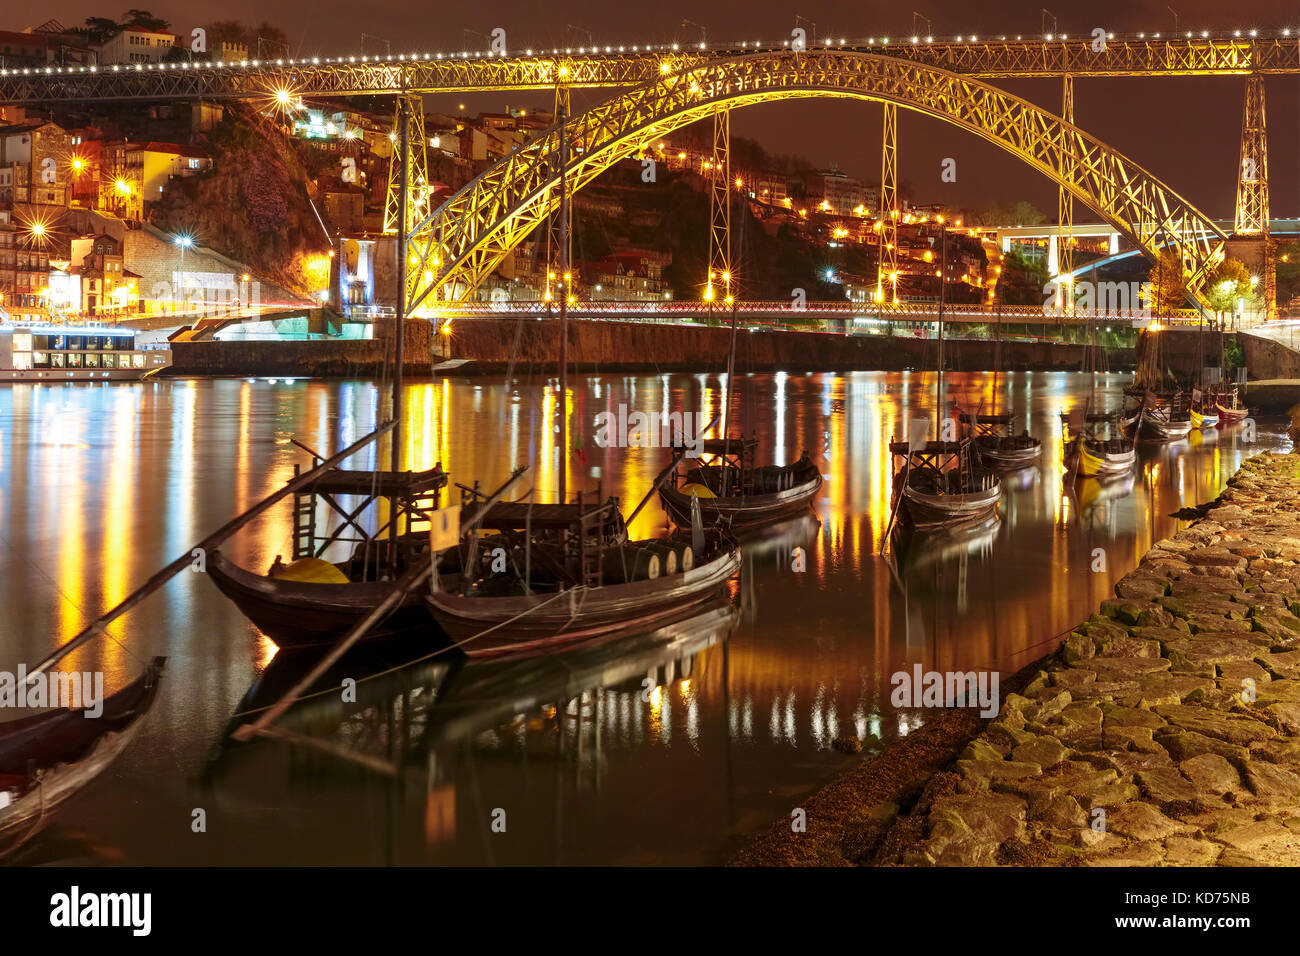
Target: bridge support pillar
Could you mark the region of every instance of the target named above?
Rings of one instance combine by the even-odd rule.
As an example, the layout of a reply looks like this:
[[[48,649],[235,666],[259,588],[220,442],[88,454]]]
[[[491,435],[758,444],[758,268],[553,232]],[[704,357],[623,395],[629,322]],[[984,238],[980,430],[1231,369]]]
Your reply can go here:
[[[899,213],[897,198],[897,109],[896,104],[886,102],[884,106],[884,115],[882,153],[882,171],[880,195],[880,217],[878,223],[878,270],[876,299],[879,304],[897,305],[898,259],[897,230]]]
[[[705,300],[711,304],[720,303],[729,307],[737,294],[731,258],[730,229],[731,211],[729,151],[729,109],[722,109],[715,113],[710,187],[710,228],[708,273],[705,290]]]
[[[401,94],[396,98],[393,127],[392,158],[390,162],[383,223],[383,233],[394,234],[398,231],[398,212],[401,194],[399,145],[404,123],[410,155],[409,179],[405,203],[408,224],[420,223],[428,211],[430,191],[428,175],[423,100],[419,95]]]
[[[1061,299],[1065,314],[1070,315],[1074,313],[1073,269],[1074,265],[1073,246],[1073,196],[1062,184],[1058,190],[1058,232],[1053,274],[1063,275],[1064,288]],[[1068,123],[1074,123],[1073,75],[1064,74],[1062,93],[1062,118]],[[1066,177],[1072,173],[1063,151],[1061,174]]]
[[[1248,240],[1257,240],[1246,254],[1236,256],[1246,263],[1253,273],[1261,275],[1263,285],[1264,313],[1267,318],[1276,318],[1276,270],[1274,250],[1269,237],[1270,215],[1264,77],[1253,73],[1247,79],[1245,93],[1234,223],[1234,241],[1230,248],[1245,249]]]
[[[573,282],[564,278],[565,262],[572,262],[571,250],[572,236],[572,202],[565,208],[558,209],[549,216],[547,227],[545,301],[550,303],[555,295],[569,296]],[[571,98],[569,85],[557,84],[555,91],[553,117],[556,122],[567,121],[571,116]],[[561,216],[567,216],[568,222],[561,223]]]

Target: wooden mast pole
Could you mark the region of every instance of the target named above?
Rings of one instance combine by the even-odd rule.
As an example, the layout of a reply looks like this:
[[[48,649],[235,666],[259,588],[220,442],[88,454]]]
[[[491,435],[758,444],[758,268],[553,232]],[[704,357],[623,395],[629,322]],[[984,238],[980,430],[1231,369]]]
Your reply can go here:
[[[407,306],[407,250],[409,171],[409,152],[410,103],[406,96],[399,94],[398,106],[400,163],[397,253],[397,305],[395,319],[394,371],[391,406],[394,425],[391,450],[391,469],[395,477],[401,468],[402,432],[401,424],[404,353],[405,317]],[[390,563],[395,571],[397,563],[398,513],[399,501],[395,494],[390,500],[389,536],[390,546]],[[401,84],[405,87],[405,72]]]
[[[946,222],[941,222],[941,275],[938,318],[938,370],[937,393],[936,426],[936,440],[942,440],[943,403],[944,393],[944,312],[946,285]]]
[[[567,419],[567,360],[568,356],[567,307],[571,281],[571,264],[569,254],[568,200],[566,176],[568,155],[566,129],[568,114],[562,102],[558,110],[557,120],[559,133],[560,175],[560,246],[561,280],[559,375],[558,413],[560,422],[559,431],[560,453],[558,463],[558,500],[562,505],[567,499],[568,438]]]

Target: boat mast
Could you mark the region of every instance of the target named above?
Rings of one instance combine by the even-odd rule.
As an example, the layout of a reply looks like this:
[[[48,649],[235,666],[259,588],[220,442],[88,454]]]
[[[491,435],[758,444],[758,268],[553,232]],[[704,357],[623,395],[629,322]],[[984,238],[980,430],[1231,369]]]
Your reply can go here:
[[[944,386],[944,313],[946,282],[946,223],[941,221],[941,276],[938,319],[938,370],[937,393],[936,422],[936,440],[942,440],[942,430]]]
[[[404,334],[407,303],[406,287],[407,277],[407,233],[408,227],[407,214],[409,182],[409,99],[399,94],[397,114],[399,125],[399,143],[400,155],[397,254],[397,299],[395,319],[394,372],[391,401],[392,417],[395,423],[391,441],[391,471],[395,474],[400,471],[402,443],[401,412],[404,356]],[[399,500],[395,494],[390,500],[389,534],[391,563],[396,569],[397,559],[398,516]]]
[[[564,504],[567,495],[566,476],[568,460],[567,415],[567,357],[568,347],[567,324],[567,307],[570,285],[571,265],[569,259],[568,200],[566,177],[567,161],[567,146],[566,127],[568,114],[562,101],[557,111],[557,120],[559,135],[560,195],[560,222],[559,231],[561,274],[559,380],[559,394],[558,399],[560,426],[560,447],[558,485],[559,503]]]
[[[720,495],[726,496],[726,481],[727,459],[729,452],[729,408],[733,386],[734,366],[737,338],[738,314],[738,303],[733,299],[730,342],[727,369],[726,387],[721,411],[722,419],[723,453],[720,470],[720,480],[719,491]],[[743,474],[741,480],[743,485]]]

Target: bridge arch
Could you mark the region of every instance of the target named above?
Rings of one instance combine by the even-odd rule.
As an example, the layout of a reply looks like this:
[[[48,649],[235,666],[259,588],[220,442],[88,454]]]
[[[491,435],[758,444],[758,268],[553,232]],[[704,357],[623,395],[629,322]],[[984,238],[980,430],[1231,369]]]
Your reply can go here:
[[[980,81],[907,60],[856,51],[811,50],[769,52],[710,61],[676,73],[666,61],[659,80],[627,91],[571,118],[566,124],[569,149],[565,188],[576,191],[617,162],[651,146],[675,130],[706,117],[721,108],[808,97],[840,97],[892,103],[949,122],[1007,150],[1060,185],[1130,239],[1151,259],[1161,247],[1173,248],[1184,263],[1191,289],[1197,290],[1207,270],[1222,257],[1226,237],[1210,219],[1141,166],[1052,113]],[[412,309],[465,300],[514,248],[559,205],[559,126],[510,154],[461,189],[413,229],[406,250],[412,265],[409,301]]]

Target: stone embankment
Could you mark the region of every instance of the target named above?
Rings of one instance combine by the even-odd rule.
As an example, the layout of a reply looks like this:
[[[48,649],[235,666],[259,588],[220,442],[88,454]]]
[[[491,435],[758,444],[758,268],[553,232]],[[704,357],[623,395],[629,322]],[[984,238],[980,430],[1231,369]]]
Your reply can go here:
[[[809,800],[807,833],[793,833],[785,822],[737,859],[739,863],[938,865],[1232,866],[1300,864],[1300,466],[1300,456],[1261,455],[1247,461],[1200,520],[1155,546],[1092,617],[1075,628],[1057,652],[1020,676],[1019,692],[1007,694],[996,718],[979,728],[970,711],[952,711],[933,722],[946,741],[930,745],[933,751],[959,753],[955,761],[902,774],[904,786],[881,791],[869,761]],[[975,734],[963,748],[943,725],[971,727]],[[887,749],[882,770],[888,775],[893,762]]]
[[[907,864],[1300,865],[1300,486],[1300,457],[1263,455],[1247,461],[1212,508],[1195,524],[1156,545],[1115,587],[1117,596],[1072,632],[1057,655],[1017,694],[1008,695],[998,716],[967,747],[951,769],[932,779],[907,828],[901,822],[881,861]]]

